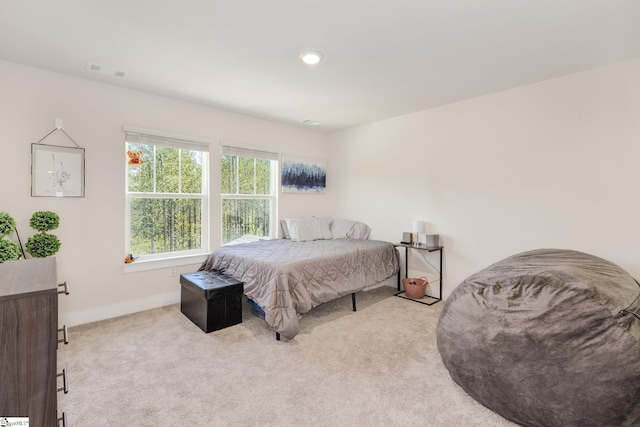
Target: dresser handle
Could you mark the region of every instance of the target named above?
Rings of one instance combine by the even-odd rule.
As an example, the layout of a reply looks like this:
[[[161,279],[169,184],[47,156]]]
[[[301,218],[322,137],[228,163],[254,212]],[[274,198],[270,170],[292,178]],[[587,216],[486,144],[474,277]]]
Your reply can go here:
[[[63,368],[62,373],[57,374],[57,377],[61,377],[62,375],[63,381],[63,387],[57,389],[57,392],[64,391],[65,395],[66,394],[68,393],[68,389],[66,373],[66,369],[64,369]]]
[[[69,295],[69,289],[68,291],[67,281],[63,282],[65,283],[59,284],[58,283],[58,287],[64,287],[64,290],[60,290],[59,289],[58,294],[62,294]]]
[[[63,328],[58,329],[58,335],[61,331],[63,333],[63,337],[62,339],[58,339],[58,343],[64,343],[65,345],[69,343],[68,336],[67,328],[65,324],[63,327]]]
[[[56,419],[56,426],[58,427],[60,426],[60,422],[62,422],[62,427],[66,427],[66,414],[64,411],[62,414],[62,417]]]

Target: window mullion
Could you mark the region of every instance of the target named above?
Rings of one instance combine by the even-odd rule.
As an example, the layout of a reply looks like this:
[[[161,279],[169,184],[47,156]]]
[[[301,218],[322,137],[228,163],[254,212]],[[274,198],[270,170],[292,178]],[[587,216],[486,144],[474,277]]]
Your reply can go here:
[[[235,166],[234,170],[235,174],[235,180],[236,188],[235,193],[238,194],[239,192],[239,158],[237,157],[235,157]]]
[[[143,198],[166,199],[182,199],[186,198],[199,199],[204,198],[206,195],[202,193],[138,193],[132,192],[127,194],[131,198]]]
[[[178,193],[182,193],[182,149],[178,149]]]
[[[157,155],[156,150],[157,148],[154,144],[153,149],[153,192],[155,193],[157,190]]]

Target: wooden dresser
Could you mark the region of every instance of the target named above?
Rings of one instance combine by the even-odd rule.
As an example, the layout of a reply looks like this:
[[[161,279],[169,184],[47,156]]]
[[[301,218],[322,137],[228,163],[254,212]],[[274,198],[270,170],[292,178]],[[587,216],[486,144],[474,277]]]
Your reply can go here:
[[[58,292],[55,258],[44,258],[13,261],[0,264],[0,417],[29,417],[29,426],[34,427],[53,427],[58,425],[57,406],[58,377],[57,370],[58,318],[58,293],[67,293],[65,284],[65,290]],[[65,386],[60,389],[66,391],[66,378],[62,378]],[[66,421],[64,414],[59,421]]]

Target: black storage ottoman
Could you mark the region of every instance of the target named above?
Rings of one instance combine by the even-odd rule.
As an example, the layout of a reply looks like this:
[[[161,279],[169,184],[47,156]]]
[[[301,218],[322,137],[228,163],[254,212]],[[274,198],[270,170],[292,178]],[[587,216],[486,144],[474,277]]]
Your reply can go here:
[[[180,278],[181,288],[181,312],[204,331],[207,333],[228,327],[242,322],[242,305],[243,283],[214,270],[181,274]]]

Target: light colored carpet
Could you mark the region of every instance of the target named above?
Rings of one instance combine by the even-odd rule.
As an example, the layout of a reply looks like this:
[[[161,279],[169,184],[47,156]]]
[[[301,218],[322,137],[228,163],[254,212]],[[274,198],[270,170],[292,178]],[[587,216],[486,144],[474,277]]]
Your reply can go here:
[[[59,396],[58,409],[67,413],[69,425],[78,427],[121,426],[509,426],[515,425],[476,402],[451,380],[441,361],[436,344],[435,331],[443,302],[430,307],[392,296],[393,288],[384,287],[357,294],[358,312],[352,312],[350,295],[313,309],[301,321],[301,332],[292,340],[277,341],[262,319],[254,316],[243,301],[243,323],[207,335],[182,314],[178,304],[96,323],[70,328],[70,344],[60,346],[58,367],[67,369],[70,392]]]

